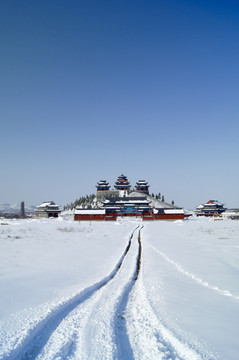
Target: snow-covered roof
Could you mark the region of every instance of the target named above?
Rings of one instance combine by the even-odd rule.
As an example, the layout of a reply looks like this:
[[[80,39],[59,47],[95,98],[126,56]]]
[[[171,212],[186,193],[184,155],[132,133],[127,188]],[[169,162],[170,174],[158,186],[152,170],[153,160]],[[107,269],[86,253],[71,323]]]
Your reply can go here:
[[[184,209],[160,209],[160,213],[162,213],[163,210],[163,213],[168,214],[182,214],[186,213],[184,211]],[[153,209],[154,214],[158,214],[159,213],[159,209]]]
[[[52,204],[52,202],[44,202],[38,206],[36,207],[39,208],[43,208],[44,206],[44,208]]]
[[[122,197],[117,198],[113,198],[108,200],[108,199],[104,202],[104,206],[108,206],[123,205],[129,206],[140,205],[149,205],[149,201],[144,197],[135,197],[137,198],[129,197]]]
[[[214,208],[223,208],[223,204],[216,200],[209,200],[209,201],[203,204],[198,205],[195,210],[197,213],[197,211],[206,210],[211,210],[212,208],[216,209]]]
[[[75,214],[79,214],[92,215],[96,215],[105,214],[105,210],[101,209],[75,209]]]
[[[117,183],[116,182],[114,186],[117,188],[118,187],[122,187],[120,188],[124,187],[126,188],[130,187],[129,183],[121,182],[123,183],[118,182]]]
[[[132,199],[134,200],[132,200],[129,199],[125,200],[119,200],[114,203],[121,204],[128,204],[126,205],[133,204],[131,205],[135,204],[142,203],[148,204],[148,201],[145,199],[139,200],[141,199],[137,200]]]
[[[140,180],[136,182],[137,187],[138,186],[141,185],[149,187],[148,182],[147,182],[144,180]]]
[[[205,204],[203,205],[219,205],[221,206],[224,205],[217,200],[210,200]]]
[[[37,210],[40,211],[46,210],[49,209],[56,209],[60,207],[61,206],[56,204],[52,201],[48,201],[50,202],[43,202],[41,205],[37,206]]]
[[[196,207],[196,209],[200,209],[204,207],[203,203],[202,205],[201,203],[200,205]]]
[[[165,209],[164,212],[166,214],[184,214],[184,209]]]

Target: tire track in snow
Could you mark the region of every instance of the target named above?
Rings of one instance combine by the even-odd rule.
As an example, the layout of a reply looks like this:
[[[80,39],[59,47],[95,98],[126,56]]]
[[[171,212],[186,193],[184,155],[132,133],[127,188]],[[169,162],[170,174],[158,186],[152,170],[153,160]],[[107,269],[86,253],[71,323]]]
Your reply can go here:
[[[75,309],[74,313],[68,316],[56,330],[43,350],[39,357],[39,360],[48,359],[56,359],[58,355],[60,358],[81,359],[132,359],[133,355],[126,331],[122,327],[123,317],[119,312],[126,306],[128,293],[130,292],[139,269],[141,249],[135,240],[130,249],[129,253],[116,277],[103,288],[92,296],[88,301]],[[121,329],[120,335],[123,335],[122,347],[118,341],[117,324]],[[72,346],[72,340],[74,337],[74,346]]]
[[[114,329],[117,346],[117,353],[116,358],[122,360],[129,360],[134,359],[134,354],[130,342],[126,325],[126,319],[125,314],[127,305],[128,305],[130,293],[131,293],[136,281],[137,281],[140,272],[141,266],[142,247],[141,238],[141,232],[142,226],[139,231],[138,236],[138,251],[135,270],[130,281],[126,286],[122,295],[118,302],[118,304],[115,313],[115,329]]]
[[[239,296],[234,295],[228,290],[224,290],[219,288],[219,287],[212,285],[193,274],[184,269],[181,265],[177,263],[173,260],[169,258],[168,257],[167,255],[162,252],[158,250],[153,246],[149,244],[148,244],[152,249],[163,257],[166,261],[172,265],[180,272],[184,275],[191,279],[202,286],[206,287],[211,290],[215,291],[219,294],[226,297],[230,297],[233,299],[238,301],[239,300]]]
[[[17,346],[10,354],[9,356],[5,357],[5,360],[29,360],[35,359],[42,350],[48,341],[52,334],[64,319],[74,310],[80,305],[85,302],[95,294],[98,291],[110,282],[116,276],[120,269],[129,251],[135,231],[137,230],[139,226],[137,226],[130,235],[128,243],[123,254],[111,273],[100,281],[86,288],[65,303],[61,305],[56,309],[51,312],[48,316],[37,324],[34,329],[30,330],[30,332],[22,343]]]

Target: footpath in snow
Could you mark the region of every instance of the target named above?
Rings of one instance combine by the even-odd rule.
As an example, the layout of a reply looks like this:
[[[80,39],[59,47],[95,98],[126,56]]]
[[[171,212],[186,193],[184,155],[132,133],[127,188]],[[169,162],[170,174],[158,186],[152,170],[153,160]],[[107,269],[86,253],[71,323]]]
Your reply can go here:
[[[233,360],[238,358],[239,348],[237,337],[238,332],[239,298],[238,272],[239,268],[239,223],[231,221],[211,222],[207,219],[194,219],[186,221],[164,222],[146,222],[127,220],[111,223],[99,222],[93,223],[56,220],[27,220],[11,221],[0,227],[0,289],[2,295],[0,301],[0,359],[151,359],[226,359]]]

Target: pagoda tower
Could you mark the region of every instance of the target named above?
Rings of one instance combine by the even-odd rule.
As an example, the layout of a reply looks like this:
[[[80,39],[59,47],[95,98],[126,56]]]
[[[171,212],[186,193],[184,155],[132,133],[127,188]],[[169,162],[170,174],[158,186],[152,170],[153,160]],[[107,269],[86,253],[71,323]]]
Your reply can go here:
[[[130,187],[130,183],[127,178],[127,177],[122,174],[123,175],[120,175],[115,183],[114,187],[115,187],[116,190],[121,191],[121,190],[125,191],[129,191],[131,186]]]
[[[111,188],[110,187],[109,183],[105,180],[101,180],[97,183],[96,187],[97,189],[97,193],[99,191],[107,191]]]
[[[135,187],[137,192],[143,193],[148,195],[149,193],[149,186],[151,186],[147,184],[149,183],[144,180],[138,180],[140,181],[136,182],[136,187]]]
[[[25,218],[26,217],[25,212],[25,206],[24,201],[22,201],[20,207],[20,216],[21,218]]]

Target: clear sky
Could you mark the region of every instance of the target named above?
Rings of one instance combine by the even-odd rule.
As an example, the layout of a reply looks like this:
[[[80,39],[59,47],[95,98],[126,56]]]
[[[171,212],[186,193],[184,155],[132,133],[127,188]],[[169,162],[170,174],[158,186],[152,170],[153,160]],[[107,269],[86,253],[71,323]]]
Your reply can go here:
[[[51,0],[31,1],[19,0],[5,1],[1,0],[0,5],[0,153],[1,166],[0,187],[0,202],[17,203],[24,199],[27,205],[37,205],[43,201],[51,200],[64,205],[84,195],[95,192],[97,180],[106,179],[112,186],[120,173],[127,175],[132,185],[141,178],[149,182],[151,192],[164,194],[165,200],[190,209],[210,199],[216,199],[231,207],[239,207],[239,46],[239,2],[229,0],[153,0]]]

